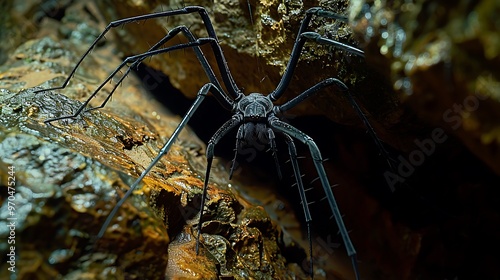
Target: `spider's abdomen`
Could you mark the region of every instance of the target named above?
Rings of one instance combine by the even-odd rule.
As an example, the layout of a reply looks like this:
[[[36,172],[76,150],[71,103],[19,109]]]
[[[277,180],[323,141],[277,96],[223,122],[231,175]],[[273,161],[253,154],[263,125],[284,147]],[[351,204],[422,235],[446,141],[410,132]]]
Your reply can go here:
[[[252,93],[247,96],[244,96],[238,103],[238,108],[239,112],[243,114],[244,121],[249,122],[263,121],[267,119],[268,114],[272,111],[273,105],[272,101],[268,97],[263,95],[259,93]]]

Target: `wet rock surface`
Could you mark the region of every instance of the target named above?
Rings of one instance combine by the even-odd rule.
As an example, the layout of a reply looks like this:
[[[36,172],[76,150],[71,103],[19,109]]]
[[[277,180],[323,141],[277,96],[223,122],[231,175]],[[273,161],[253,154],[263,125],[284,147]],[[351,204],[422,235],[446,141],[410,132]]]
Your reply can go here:
[[[16,271],[17,279],[48,279],[64,275],[68,279],[80,279],[85,275],[99,279],[118,278],[136,278],[142,275],[154,279],[163,273],[156,270],[142,271],[136,266],[144,261],[154,267],[165,267],[167,260],[166,256],[158,256],[154,252],[168,246],[169,237],[161,222],[142,199],[134,196],[113,224],[111,233],[96,243],[90,242],[116,201],[117,195],[129,185],[132,161],[123,154],[123,145],[105,133],[119,130],[117,121],[101,114],[87,114],[89,120],[100,121],[103,126],[85,125],[83,119],[58,127],[44,125],[43,120],[55,113],[76,108],[80,103],[61,95],[51,92],[36,94],[30,89],[18,93],[2,90],[1,114],[2,126],[0,150],[3,170],[14,166],[16,180],[13,211],[7,211],[8,203],[2,203],[2,230],[7,229],[7,218],[16,217],[15,235]],[[2,274],[7,278],[8,271],[4,261]],[[2,252],[7,252],[9,247],[3,242]],[[5,238],[11,233],[3,231],[1,235]]]

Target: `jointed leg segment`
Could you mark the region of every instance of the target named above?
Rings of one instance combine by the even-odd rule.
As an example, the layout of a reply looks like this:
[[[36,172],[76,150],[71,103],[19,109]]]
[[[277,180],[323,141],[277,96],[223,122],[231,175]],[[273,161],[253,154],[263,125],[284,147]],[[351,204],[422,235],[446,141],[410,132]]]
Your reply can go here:
[[[289,154],[297,185],[299,192],[300,197],[304,212],[305,219],[307,227],[307,235],[309,242],[310,267],[311,271],[310,272],[313,276],[313,265],[312,242],[311,231],[310,227],[312,219],[309,209],[304,187],[297,159],[297,153],[295,145],[293,141],[292,137],[285,133],[282,133],[288,146]]]
[[[312,8],[307,11],[301,24],[296,41],[295,41],[289,61],[280,82],[274,91],[269,94],[271,100],[275,101],[281,97],[291,81],[295,69],[299,60],[301,52],[306,41],[307,40],[312,40],[319,43],[332,45],[348,51],[360,56],[364,56],[364,52],[361,50],[345,44],[329,39],[323,37],[317,33],[313,32],[305,32],[313,16],[325,17],[339,19],[344,21],[348,20],[344,17],[320,8]]]
[[[192,13],[196,12],[200,14],[209,36],[208,38],[201,38],[196,40],[192,34],[187,28],[182,26],[175,28],[146,52],[142,54],[129,57],[112,72],[109,76],[93,93],[73,115],[59,117],[46,120],[46,122],[50,122],[67,118],[74,118],[82,112],[91,100],[104,85],[108,82],[128,63],[132,64],[100,106],[88,109],[91,110],[103,107],[108,101],[118,85],[130,71],[132,66],[136,66],[144,59],[158,54],[185,48],[193,48],[197,56],[211,83],[218,87],[222,92],[222,89],[211,68],[199,47],[204,44],[210,44],[220,71],[222,79],[230,97],[224,96],[218,96],[218,100],[226,109],[227,102],[221,99],[226,99],[235,100],[241,97],[242,93],[238,89],[228,68],[226,60],[218,43],[218,40],[207,12],[203,7],[193,6],[180,9],[155,13],[127,18],[111,22],[99,36],[95,40],[79,60],[62,85],[54,88],[38,90],[34,93],[65,88],[76,71],[84,59],[105,36],[113,28],[129,23],[151,19]],[[181,44],[168,48],[157,49],[160,47],[181,31],[190,42],[187,44]]]
[[[269,124],[274,129],[295,138],[308,146],[311,155],[329,204],[342,237],[349,257],[351,257],[354,268],[355,266],[356,279],[359,280],[359,273],[357,269],[356,251],[349,237],[349,235],[343,222],[341,214],[335,199],[322,163],[323,161],[321,154],[313,139],[304,133],[292,126],[279,120],[277,119],[270,120]]]

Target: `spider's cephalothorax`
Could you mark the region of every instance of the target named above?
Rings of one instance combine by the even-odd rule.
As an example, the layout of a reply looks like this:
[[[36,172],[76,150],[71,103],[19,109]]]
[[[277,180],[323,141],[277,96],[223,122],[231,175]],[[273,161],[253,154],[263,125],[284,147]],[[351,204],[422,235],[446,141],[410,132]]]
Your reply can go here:
[[[111,22],[79,60],[61,87],[47,89],[51,90],[65,88],[83,60],[106,34],[110,29],[129,23],[143,20],[195,13],[199,14],[207,31],[207,37],[196,38],[186,26],[179,26],[172,29],[146,52],[126,58],[97,88],[73,115],[59,117],[46,120],[47,123],[57,120],[76,117],[83,112],[104,107],[118,86],[130,72],[135,67],[145,59],[158,54],[189,48],[193,49],[209,80],[199,91],[197,97],[167,142],[126,193],[111,211],[96,238],[103,236],[116,212],[148,173],[168,150],[210,91],[225,109],[232,111],[233,116],[218,129],[207,144],[207,169],[202,197],[200,215],[197,231],[196,253],[199,248],[204,208],[211,166],[214,155],[214,147],[228,132],[238,127],[237,138],[237,149],[241,144],[254,145],[259,142],[269,144],[277,162],[274,134],[284,138],[287,145],[296,182],[303,207],[307,227],[310,249],[309,254],[312,256],[312,244],[310,233],[311,218],[298,164],[294,138],[308,147],[332,213],[338,227],[348,254],[351,258],[356,278],[360,278],[357,266],[356,253],[344,224],[323,166],[321,154],[313,139],[293,126],[282,121],[278,118],[280,114],[294,107],[306,99],[321,90],[334,86],[344,93],[373,136],[375,135],[367,119],[350,94],[346,85],[336,78],[329,78],[313,85],[308,89],[280,106],[272,104],[283,95],[291,81],[305,42],[312,41],[321,44],[326,44],[340,48],[359,56],[364,56],[363,51],[348,45],[324,37],[318,33],[306,31],[313,16],[347,21],[346,17],[317,7],[307,10],[303,19],[285,71],[276,89],[268,95],[257,93],[245,95],[239,90],[230,72],[211,21],[205,8],[197,6],[190,6],[185,8],[131,17]],[[128,68],[99,107],[86,108],[90,101],[120,70],[128,65]],[[201,45],[209,45],[214,55],[220,74],[223,87],[201,49]],[[164,47],[166,43],[180,34],[190,42]],[[382,146],[377,137],[373,137],[380,149]],[[312,257],[310,266],[312,274]]]
[[[253,93],[242,97],[237,103],[236,113],[241,119],[242,124],[238,130],[237,141],[244,141],[243,145],[253,145],[253,143],[267,143],[270,141],[274,141],[274,135],[272,130],[267,126],[268,119],[272,114],[272,109],[275,107],[270,99],[262,94],[258,93]]]
[[[260,122],[266,119],[273,108],[273,104],[269,97],[264,95],[260,93],[252,93],[248,95],[241,98],[237,103],[237,112],[242,114],[245,122]]]

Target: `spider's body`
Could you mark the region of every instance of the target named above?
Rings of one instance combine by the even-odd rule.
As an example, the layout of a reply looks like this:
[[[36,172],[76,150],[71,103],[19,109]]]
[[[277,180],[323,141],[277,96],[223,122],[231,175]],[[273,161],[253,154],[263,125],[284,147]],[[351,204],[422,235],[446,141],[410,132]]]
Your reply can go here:
[[[274,105],[270,99],[262,94],[258,93],[251,93],[251,94],[244,96],[238,100],[236,104],[235,117],[240,119],[241,124],[237,138],[242,141],[242,145],[250,146],[256,143],[267,143],[273,139],[269,137],[272,132],[268,125],[268,119],[275,114],[273,112]]]
[[[271,100],[266,96],[260,93],[252,93],[248,95],[241,98],[237,103],[237,112],[243,115],[243,120],[246,122],[260,122],[265,121],[271,112],[274,106]]]
[[[238,150],[244,147],[254,147],[257,145],[269,145],[273,153],[279,177],[281,178],[281,173],[276,153],[275,136],[273,131],[270,127],[270,121],[276,119],[275,112],[275,108],[276,108],[270,98],[260,93],[251,93],[248,95],[240,95],[241,97],[236,102],[233,111],[233,117],[237,122],[239,126],[236,140],[236,151],[230,171],[230,179],[232,175],[235,167]]]
[[[274,138],[273,132],[269,127],[268,122],[270,117],[274,116],[273,110],[274,106],[270,99],[262,94],[258,93],[252,93],[241,98],[237,103],[235,116],[241,119],[242,124],[239,129],[237,139],[241,141],[241,146],[253,146],[257,143],[264,143],[269,144]]]
[[[73,115],[58,117],[46,120],[47,123],[57,120],[77,117],[81,112],[103,107],[121,82],[131,70],[148,57],[181,49],[192,48],[209,80],[198,92],[197,97],[169,139],[127,192],[111,211],[97,236],[99,238],[103,236],[113,217],[127,198],[155,165],[168,151],[182,130],[208,94],[212,93],[222,106],[233,113],[232,117],[217,130],[207,144],[207,168],[201,204],[200,217],[198,224],[196,249],[198,253],[202,226],[204,208],[215,145],[230,131],[237,128],[236,150],[244,146],[269,145],[274,157],[280,175],[278,160],[276,154],[275,134],[284,138],[288,146],[288,150],[304,212],[310,245],[311,265],[312,271],[312,246],[309,225],[312,219],[310,214],[298,164],[294,138],[308,147],[332,213],[344,242],[347,253],[351,258],[356,278],[359,280],[360,276],[357,268],[356,251],[353,246],[331,189],[328,177],[322,164],[323,160],[319,149],[312,138],[291,125],[280,120],[278,116],[320,91],[333,86],[345,93],[354,108],[368,128],[373,137],[374,132],[363,113],[349,93],[346,85],[337,78],[329,78],[317,83],[290,100],[280,105],[274,104],[285,92],[292,79],[294,70],[300,57],[302,49],[307,40],[322,44],[326,44],[341,48],[362,57],[363,51],[336,41],[326,38],[315,32],[307,32],[306,30],[313,16],[346,21],[346,17],[316,7],[307,10],[298,33],[287,67],[276,89],[267,95],[260,93],[252,93],[245,95],[239,90],[230,72],[207,11],[203,7],[191,6],[185,8],[131,17],[111,22],[96,39],[79,61],[62,86],[53,89],[65,88],[83,60],[110,29],[132,22],[149,19],[198,13],[207,29],[208,37],[196,38],[186,26],[179,26],[170,30],[166,36],[144,53],[127,57],[94,92]],[[103,103],[97,107],[86,109],[91,99],[126,65],[128,68]],[[225,91],[199,46],[209,45],[214,55]],[[189,42],[166,47],[163,45],[178,35],[183,35]],[[374,137],[380,148],[379,138]],[[232,174],[236,158],[236,154],[233,161]]]

